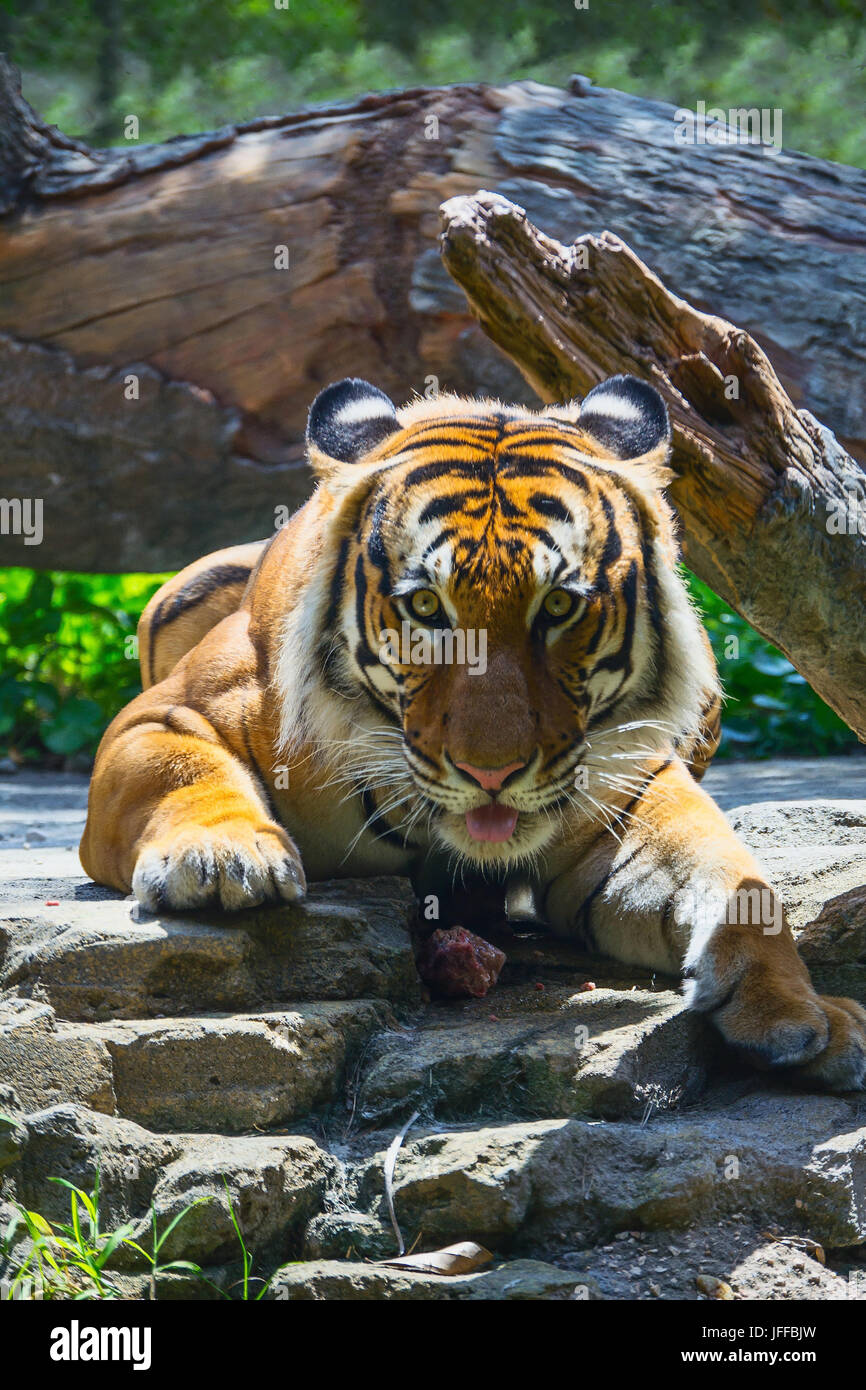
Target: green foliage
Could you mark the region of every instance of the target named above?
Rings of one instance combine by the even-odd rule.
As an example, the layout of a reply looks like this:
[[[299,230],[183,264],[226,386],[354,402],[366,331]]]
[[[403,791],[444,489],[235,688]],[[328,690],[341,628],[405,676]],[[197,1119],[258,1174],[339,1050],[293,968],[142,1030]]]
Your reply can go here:
[[[253,1258],[252,1253],[248,1250],[240,1224],[231,1202],[231,1195],[227,1179],[223,1176],[227,1205],[232,1225],[240,1248],[242,1264],[242,1276],[238,1283],[240,1285],[242,1301],[261,1301],[267,1294],[276,1271],[266,1278],[252,1276]],[[253,1294],[251,1286],[253,1282],[262,1284],[257,1293]],[[228,1298],[230,1294],[223,1295]]]
[[[111,1258],[121,1245],[135,1250],[150,1265],[152,1298],[157,1277],[169,1273],[190,1273],[199,1278],[204,1277],[199,1266],[187,1261],[158,1262],[161,1247],[174,1229],[193,1208],[210,1198],[197,1199],[177,1214],[164,1232],[158,1236],[155,1210],[151,1208],[154,1247],[149,1253],[133,1240],[134,1223],[125,1223],[110,1232],[102,1231],[100,1223],[100,1178],[97,1170],[93,1189],[89,1194],[62,1177],[50,1177],[50,1181],[66,1188],[70,1196],[70,1222],[50,1221],[39,1213],[16,1203],[15,1213],[0,1242],[0,1257],[7,1266],[8,1300],[23,1296],[28,1287],[35,1287],[38,1297],[48,1300],[110,1300],[122,1298],[123,1294],[109,1271]],[[20,1259],[13,1253],[15,1238],[22,1229],[30,1241],[28,1252]]]
[[[850,751],[857,743],[855,735],[816,694],[783,654],[764,640],[754,629],[693,575],[688,575],[690,588],[709,633],[725,691],[726,702],[722,718],[722,742],[718,756],[759,758],[779,755],[814,756]]]
[[[136,1223],[128,1222],[107,1233],[100,1226],[100,1176],[97,1168],[93,1189],[89,1194],[66,1179],[52,1176],[48,1180],[69,1190],[70,1221],[51,1221],[36,1211],[14,1202],[14,1216],[0,1239],[0,1273],[6,1282],[6,1300],[25,1299],[30,1295],[47,1300],[114,1300],[126,1297],[110,1268],[112,1258],[121,1247],[134,1251],[149,1269],[150,1299],[156,1299],[158,1280],[168,1274],[186,1274],[206,1285],[221,1298],[231,1300],[235,1289],[241,1301],[262,1301],[280,1270],[264,1278],[252,1275],[253,1257],[247,1246],[237,1214],[233,1208],[227,1179],[223,1177],[229,1216],[240,1248],[242,1276],[227,1292],[209,1279],[198,1263],[181,1259],[162,1263],[161,1252],[167,1240],[192,1210],[217,1199],[209,1195],[195,1199],[174,1216],[160,1233],[155,1207],[151,1204],[151,1240],[149,1250],[132,1238]],[[28,1238],[23,1251],[15,1246],[22,1233]],[[0,1116],[7,1124],[18,1124],[11,1117]],[[253,1283],[262,1285],[254,1294]]]
[[[785,147],[859,167],[866,167],[866,109],[864,105],[864,72],[866,68],[866,32],[861,25],[853,32],[843,23],[823,27],[802,47],[776,26],[742,28],[734,47],[722,46],[718,53],[702,49],[693,38],[687,38],[660,54],[653,71],[645,68],[640,48],[631,43],[597,51],[588,66],[588,73],[598,85],[611,86],[692,109],[700,98],[710,107],[780,108],[782,112],[782,136]]]
[[[71,134],[122,143],[124,114],[137,114],[145,141],[355,95],[365,89],[478,80],[497,82],[526,77],[561,85],[577,70],[595,81],[691,108],[698,99],[723,107],[782,107],[785,145],[861,166],[866,156],[866,43],[861,0],[757,0],[620,0],[578,8],[569,0],[553,6],[540,0],[500,0],[493,6],[455,0],[289,0],[283,9],[270,0],[152,0],[146,6],[123,0],[58,5],[52,0],[0,0],[0,35],[25,73],[25,94],[44,115]]]
[[[166,576],[141,575],[107,576],[10,570],[0,570],[0,752],[12,751],[17,759],[59,764],[70,755],[92,756],[107,722],[140,690],[139,669],[132,642],[141,610]],[[842,752],[856,745],[855,735],[820,699],[790,662],[694,576],[688,575],[690,586],[709,632],[727,696],[720,757],[766,757],[780,754],[815,755]]]
[[[10,569],[0,570],[0,749],[13,751],[20,760],[58,761],[75,754],[92,755],[108,720],[141,689],[134,633],[141,610],[164,577],[149,575],[88,575]]]

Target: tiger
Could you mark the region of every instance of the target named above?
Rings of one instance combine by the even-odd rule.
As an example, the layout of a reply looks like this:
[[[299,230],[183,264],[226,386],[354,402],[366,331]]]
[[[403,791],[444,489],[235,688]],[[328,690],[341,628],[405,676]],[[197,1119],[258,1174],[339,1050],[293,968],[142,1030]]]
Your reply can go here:
[[[308,412],[307,453],[316,483],[310,498],[266,541],[229,548],[184,569],[155,594],[138,625],[143,689],[107,728],[95,758],[80,860],[91,879],[136,898],[145,911],[237,910],[303,899],[308,882],[341,877],[473,873],[489,883],[528,877],[549,931],[637,968],[681,976],[687,1005],[705,1015],[740,1058],[814,1086],[846,1091],[866,1084],[866,1012],[855,1000],[817,995],[777,896],[699,780],[719,741],[720,684],[710,645],[682,572],[675,512],[669,500],[671,431],[665,400],[649,382],[618,375],[577,400],[536,409],[446,394],[397,407],[378,387],[352,377],[320,390]]]

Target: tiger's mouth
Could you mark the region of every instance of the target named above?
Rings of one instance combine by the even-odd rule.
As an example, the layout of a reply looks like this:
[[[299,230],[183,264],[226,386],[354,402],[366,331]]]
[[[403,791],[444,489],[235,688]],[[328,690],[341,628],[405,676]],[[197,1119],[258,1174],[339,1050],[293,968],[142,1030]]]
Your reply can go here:
[[[534,779],[532,764],[526,768],[527,778],[478,804],[480,792],[474,794],[450,781],[432,776],[430,769],[421,766],[410,745],[403,747],[409,773],[429,812],[427,823],[436,842],[475,864],[503,864],[529,858],[545,847],[556,834],[560,818],[557,812],[565,810],[572,801],[566,787],[574,773],[560,774],[556,781],[539,783]]]
[[[432,824],[434,839],[443,848],[457,855],[458,859],[479,866],[501,867],[529,862],[549,845],[557,830],[557,819],[541,812],[520,810],[494,802],[475,811],[443,811]]]
[[[491,803],[465,812],[465,823],[468,834],[476,842],[503,843],[511,838],[517,825],[519,814],[518,809],[498,802]]]

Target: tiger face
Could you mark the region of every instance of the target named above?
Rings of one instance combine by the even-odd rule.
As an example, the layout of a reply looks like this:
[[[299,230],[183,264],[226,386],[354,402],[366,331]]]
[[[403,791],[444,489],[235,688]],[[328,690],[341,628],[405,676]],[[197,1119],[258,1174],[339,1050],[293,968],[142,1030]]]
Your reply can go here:
[[[716,681],[699,624],[677,574],[671,512],[661,493],[669,435],[665,406],[655,390],[632,378],[616,378],[591,392],[582,405],[533,414],[494,403],[447,398],[412,405],[398,415],[390,401],[368,384],[351,380],[325,390],[312,406],[309,431],[310,454],[332,496],[335,563],[324,583],[314,624],[322,700],[344,701],[357,734],[356,760],[383,769],[376,807],[400,827],[423,824],[436,843],[478,866],[532,860],[554,836],[563,815],[604,801],[603,779],[624,778],[632,769],[617,760],[673,745],[696,730],[703,700]],[[343,740],[352,763],[352,736]]]

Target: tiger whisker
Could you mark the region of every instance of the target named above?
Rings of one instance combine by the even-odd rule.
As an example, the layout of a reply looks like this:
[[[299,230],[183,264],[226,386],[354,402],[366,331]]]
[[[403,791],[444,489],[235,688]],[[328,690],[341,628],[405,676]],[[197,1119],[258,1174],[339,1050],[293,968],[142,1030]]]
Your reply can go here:
[[[377,807],[366,819],[350,843],[342,859],[341,864],[345,862],[357,845],[363,835],[369,828],[374,821],[386,813],[407,801],[414,791],[411,787],[402,798],[398,798],[394,802],[383,808]]]

